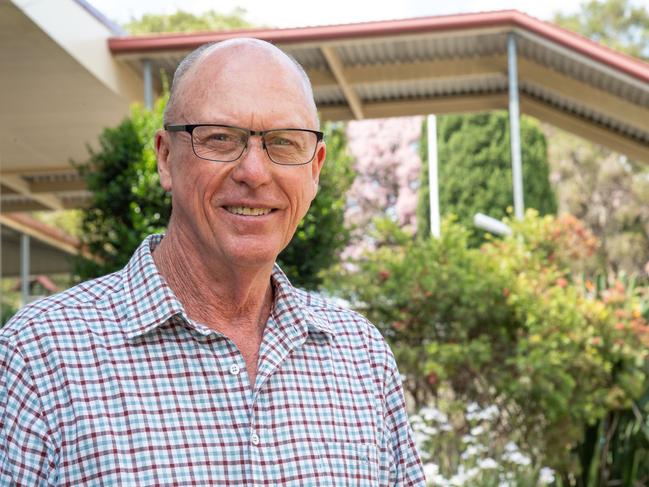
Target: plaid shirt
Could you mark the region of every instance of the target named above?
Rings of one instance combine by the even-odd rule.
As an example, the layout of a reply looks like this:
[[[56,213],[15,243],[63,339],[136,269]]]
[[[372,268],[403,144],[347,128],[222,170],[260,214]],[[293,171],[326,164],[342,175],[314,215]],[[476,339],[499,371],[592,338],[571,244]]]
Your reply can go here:
[[[377,330],[358,314],[333,306],[318,297],[293,288],[279,268],[273,269],[274,306],[265,328],[254,387],[249,384],[243,357],[231,340],[205,326],[192,321],[156,269],[151,252],[163,237],[153,236],[144,241],[123,271],[90,281],[26,307],[0,331],[0,485],[81,485],[186,486],[190,485],[301,486],[424,486],[423,472],[411,436],[404,404],[400,377],[391,353]]]

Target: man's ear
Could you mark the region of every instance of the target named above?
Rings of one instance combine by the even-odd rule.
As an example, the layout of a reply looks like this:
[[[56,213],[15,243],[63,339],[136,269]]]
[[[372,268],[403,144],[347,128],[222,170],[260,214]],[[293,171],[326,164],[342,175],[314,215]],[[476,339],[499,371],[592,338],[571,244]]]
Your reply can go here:
[[[318,148],[316,154],[312,163],[312,175],[314,186],[314,198],[317,193],[318,189],[319,176],[326,158],[326,146],[323,141]]]
[[[160,129],[155,133],[155,147],[157,162],[157,168],[161,185],[166,192],[172,192],[172,182],[170,162],[170,135],[167,131]]]

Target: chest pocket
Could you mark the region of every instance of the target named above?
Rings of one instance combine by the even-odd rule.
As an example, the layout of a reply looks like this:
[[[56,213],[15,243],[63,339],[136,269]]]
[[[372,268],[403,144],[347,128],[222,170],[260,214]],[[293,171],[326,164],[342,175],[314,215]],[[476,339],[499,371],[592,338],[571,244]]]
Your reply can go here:
[[[377,449],[374,444],[366,443],[332,442],[320,444],[320,457],[318,463],[318,476],[324,486],[359,486],[376,487],[378,483],[378,466]]]

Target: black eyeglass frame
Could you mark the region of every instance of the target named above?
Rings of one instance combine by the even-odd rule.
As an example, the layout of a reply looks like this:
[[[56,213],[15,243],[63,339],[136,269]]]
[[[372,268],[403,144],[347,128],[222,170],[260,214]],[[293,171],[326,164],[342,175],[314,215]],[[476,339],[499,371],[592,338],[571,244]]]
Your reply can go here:
[[[184,132],[189,133],[194,154],[201,159],[213,162],[233,162],[239,159],[247,149],[250,136],[260,136],[262,141],[262,147],[272,162],[279,165],[290,166],[306,165],[313,161],[317,151],[318,144],[324,140],[324,132],[309,129],[289,128],[284,128],[265,130],[253,130],[235,126],[220,124],[208,124],[202,123],[200,124],[166,124],[162,127],[169,132]],[[194,145],[193,130],[201,126],[214,127],[219,127],[242,130],[247,133],[247,137],[246,142],[242,149],[241,153],[235,158],[228,160],[218,160],[210,159],[200,156],[196,151]],[[284,163],[275,161],[268,151],[265,140],[264,135],[270,132],[275,132],[278,131],[294,131],[309,132],[315,134],[317,138],[313,154],[309,160],[303,163],[293,164],[295,163]]]

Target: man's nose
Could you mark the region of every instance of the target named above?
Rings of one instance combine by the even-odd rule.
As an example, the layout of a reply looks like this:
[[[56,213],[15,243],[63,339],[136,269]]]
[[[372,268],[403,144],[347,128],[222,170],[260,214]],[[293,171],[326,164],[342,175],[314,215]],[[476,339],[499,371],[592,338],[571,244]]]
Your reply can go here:
[[[260,186],[269,182],[271,178],[271,172],[273,163],[270,159],[264,147],[264,143],[262,138],[258,136],[251,136],[242,155],[237,162],[232,174],[235,181],[243,183],[253,188]]]

